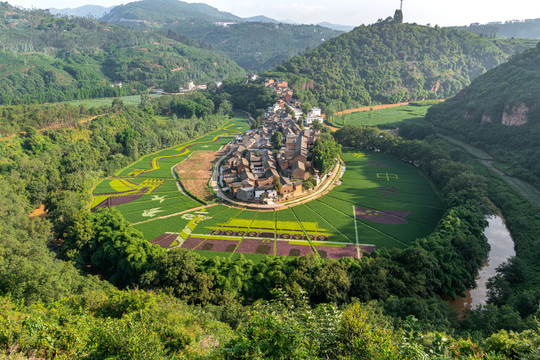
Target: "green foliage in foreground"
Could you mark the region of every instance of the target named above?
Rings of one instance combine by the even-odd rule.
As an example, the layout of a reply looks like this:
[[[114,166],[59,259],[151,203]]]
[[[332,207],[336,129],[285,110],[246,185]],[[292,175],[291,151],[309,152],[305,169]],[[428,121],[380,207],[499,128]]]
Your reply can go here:
[[[200,308],[186,305],[173,297],[137,291],[95,291],[76,296],[63,297],[46,305],[40,304],[25,306],[7,297],[0,297],[0,356],[10,359],[39,358],[72,359],[264,359],[468,359],[537,359],[540,336],[538,331],[511,332],[499,331],[478,342],[441,332],[424,330],[417,318],[410,316],[398,326],[389,316],[384,316],[378,303],[354,304],[341,308],[331,305],[323,305],[313,308],[301,301],[293,301],[277,291],[275,300],[271,302],[262,301],[247,307],[236,305]]]

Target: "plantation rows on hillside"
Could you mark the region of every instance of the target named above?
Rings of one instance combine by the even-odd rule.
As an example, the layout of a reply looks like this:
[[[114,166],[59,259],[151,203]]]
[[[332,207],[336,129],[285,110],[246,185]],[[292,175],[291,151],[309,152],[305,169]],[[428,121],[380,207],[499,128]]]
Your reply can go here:
[[[0,24],[5,26],[0,35],[2,72],[0,79],[0,101],[4,104],[20,101],[30,103],[36,100],[41,103],[132,94],[134,90],[143,91],[152,86],[165,87],[179,88],[190,81],[202,84],[217,80],[243,75],[244,71],[232,60],[208,50],[193,47],[155,32],[142,31],[105,24],[86,18],[58,18],[40,10],[27,11],[14,8],[6,4],[0,4]],[[14,19],[26,19],[21,28],[8,26]]]

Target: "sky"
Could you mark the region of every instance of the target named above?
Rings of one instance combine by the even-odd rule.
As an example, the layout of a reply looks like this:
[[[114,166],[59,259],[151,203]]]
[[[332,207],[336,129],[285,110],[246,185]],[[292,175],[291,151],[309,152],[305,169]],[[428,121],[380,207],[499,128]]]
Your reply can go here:
[[[362,24],[369,24],[393,15],[395,9],[399,8],[400,0],[183,0],[190,3],[197,2],[202,2],[217,8],[222,11],[227,11],[242,17],[264,15],[279,20],[291,20],[299,23],[314,24],[321,22],[356,26]],[[540,18],[540,0],[453,0],[449,1],[433,0],[403,0],[404,22],[444,26],[457,25],[467,25],[474,22],[485,23],[495,21],[519,20]],[[45,8],[73,8],[88,4],[99,5],[107,7],[130,2],[126,0],[7,0],[9,4],[26,7]]]

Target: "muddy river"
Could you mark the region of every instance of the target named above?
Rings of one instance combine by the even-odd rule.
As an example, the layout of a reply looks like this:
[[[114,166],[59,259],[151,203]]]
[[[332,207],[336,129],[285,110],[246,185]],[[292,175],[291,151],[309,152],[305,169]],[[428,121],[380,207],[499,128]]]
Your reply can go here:
[[[468,291],[465,298],[459,297],[450,303],[461,313],[466,309],[473,309],[480,305],[485,305],[487,301],[487,289],[486,285],[489,278],[496,275],[496,268],[510,257],[515,255],[514,244],[512,237],[500,215],[487,218],[489,224],[484,233],[491,247],[487,261],[484,266],[480,269],[477,279],[477,288]]]

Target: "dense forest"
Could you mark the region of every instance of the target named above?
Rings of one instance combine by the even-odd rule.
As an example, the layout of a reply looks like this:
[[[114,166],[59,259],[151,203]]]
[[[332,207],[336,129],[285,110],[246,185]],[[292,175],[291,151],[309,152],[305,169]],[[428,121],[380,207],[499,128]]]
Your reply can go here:
[[[5,3],[0,3],[0,57],[2,68],[0,79],[0,102],[4,104],[40,102],[54,102],[67,100],[119,96],[145,90],[150,86],[178,88],[190,81],[205,84],[211,81],[242,75],[244,71],[232,60],[207,50],[184,44],[182,37],[171,38],[153,31],[144,31],[104,24],[88,18],[53,17],[45,11],[37,10],[28,11],[14,8]]]
[[[372,25],[356,27],[353,31],[334,38],[314,49],[307,51],[304,56],[296,56],[266,75],[288,80],[303,102],[317,103],[324,108],[333,111],[354,107],[379,103],[391,103],[428,98],[437,99],[450,97],[469,84],[472,79],[503,62],[512,55],[521,51],[532,44],[525,42],[500,43],[471,33],[443,28],[400,23],[399,19],[389,18]]]
[[[303,53],[308,47],[313,48],[342,32],[323,27],[311,25],[296,25],[254,21],[240,18],[232,14],[221,12],[216,9],[204,4],[191,4],[175,0],[142,0],[115,7],[100,20],[110,23],[140,28],[157,29],[167,32],[170,30],[190,37],[204,43],[208,44],[217,51],[230,57],[246,70],[257,71],[269,69],[296,55]],[[237,23],[226,26],[216,25],[215,22],[234,22]]]
[[[450,131],[454,136],[459,137],[487,151],[494,157],[497,164],[509,174],[526,180],[539,186],[540,166],[538,162],[540,155],[540,140],[538,135],[540,130],[540,46],[513,57],[506,63],[477,78],[471,85],[452,98],[429,109],[426,119],[439,127]]]

